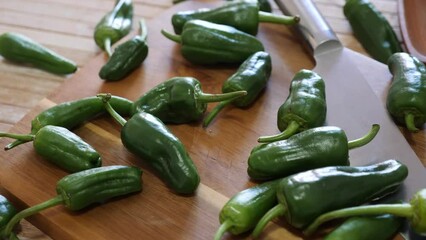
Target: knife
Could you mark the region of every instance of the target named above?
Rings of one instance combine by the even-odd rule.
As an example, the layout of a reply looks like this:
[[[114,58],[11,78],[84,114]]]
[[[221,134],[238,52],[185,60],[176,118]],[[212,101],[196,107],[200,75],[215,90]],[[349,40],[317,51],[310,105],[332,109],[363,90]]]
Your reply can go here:
[[[375,139],[367,146],[357,149],[351,150],[350,155],[351,165],[365,165],[389,159],[396,159],[406,164],[409,170],[409,175],[397,193],[389,197],[385,201],[409,201],[414,194],[419,190],[426,187],[426,171],[421,162],[387,112],[384,104],[374,92],[368,82],[366,76],[358,66],[361,62],[363,66],[367,66],[372,75],[382,77],[376,81],[388,82],[392,78],[386,65],[380,63],[371,58],[362,55],[344,47],[312,1],[308,0],[274,0],[285,15],[299,15],[301,20],[297,29],[302,35],[313,54],[315,65],[313,71],[319,74],[324,80],[326,84],[327,107],[327,124],[338,126],[344,129],[350,139],[362,136],[374,122],[380,124],[381,128]],[[402,235],[407,239],[426,239],[417,235],[406,226]]]

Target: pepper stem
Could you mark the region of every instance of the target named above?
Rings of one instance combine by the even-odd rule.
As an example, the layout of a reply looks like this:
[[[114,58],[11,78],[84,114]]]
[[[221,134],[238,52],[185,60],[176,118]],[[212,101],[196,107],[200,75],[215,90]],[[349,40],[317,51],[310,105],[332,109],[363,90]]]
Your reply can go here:
[[[360,147],[365,145],[372,141],[377,134],[380,129],[380,125],[378,124],[373,124],[371,130],[364,136],[358,139],[352,140],[348,142],[348,149],[352,149]]]
[[[205,103],[212,102],[219,102],[223,101],[228,100],[232,101],[240,97],[247,95],[247,91],[236,91],[232,92],[219,94],[214,94],[202,93],[202,92],[195,95],[196,100],[199,102]]]
[[[17,146],[25,143],[30,141],[32,140],[27,141],[21,140],[17,140],[9,144],[4,147],[4,151],[5,149],[6,151],[11,149]]]
[[[229,219],[227,219],[221,224],[216,233],[214,237],[214,240],[220,240],[226,231],[227,231],[232,227],[234,226],[233,222]]]
[[[207,127],[211,122],[217,115],[221,110],[231,103],[234,99],[230,99],[228,100],[222,101],[212,109],[210,113],[205,117],[203,123],[203,127]]]
[[[294,16],[278,15],[262,11],[259,11],[258,16],[259,23],[260,22],[275,23],[287,25],[293,25],[301,21],[299,16]]]
[[[3,149],[8,150],[15,146],[19,145],[26,142],[33,141],[35,137],[35,135],[29,134],[16,134],[10,133],[0,132],[0,137],[4,137],[11,138],[18,140],[19,141],[14,141],[14,142],[8,145]],[[20,144],[17,144],[18,143]],[[18,145],[15,145],[16,144]]]
[[[148,32],[145,20],[143,18],[139,21],[140,29],[140,36],[143,41],[146,41],[148,33]]]
[[[286,213],[287,210],[284,205],[280,204],[277,205],[271,209],[259,220],[252,233],[253,238],[257,238],[261,233],[265,227],[272,219],[282,216]]]
[[[111,58],[112,53],[111,46],[111,40],[110,38],[106,38],[104,41],[104,48],[109,58],[110,56]]]
[[[347,208],[329,212],[321,215],[303,231],[305,235],[309,236],[309,235],[313,234],[320,225],[328,221],[333,220],[339,218],[343,218],[355,216],[366,215],[375,215],[390,214],[402,217],[411,218],[413,217],[413,209],[411,205],[407,203],[403,203],[399,204],[381,204],[364,206]]]
[[[407,129],[411,132],[418,132],[419,130],[415,125],[415,116],[411,113],[406,113],[404,118]]]
[[[109,101],[111,98],[111,94],[109,93],[102,93],[95,95],[103,101],[105,108],[110,115],[122,126],[124,126],[125,125],[127,121],[120,115],[116,112],[110,104]]]
[[[259,137],[258,140],[259,143],[267,143],[282,140],[286,139],[293,135],[299,130],[300,126],[300,124],[299,123],[295,121],[291,121],[288,125],[286,129],[282,132],[278,134],[274,135],[268,136]]]
[[[175,42],[180,44],[182,43],[182,39],[180,35],[178,35],[172,34],[168,32],[163,29],[162,28],[161,32],[165,37]]]
[[[23,210],[12,217],[12,218],[7,224],[1,233],[0,236],[4,237],[8,237],[11,236],[14,226],[21,220],[27,217],[35,214],[45,209],[58,205],[63,204],[64,200],[61,195],[57,195],[57,196],[51,199],[39,204],[28,208]]]

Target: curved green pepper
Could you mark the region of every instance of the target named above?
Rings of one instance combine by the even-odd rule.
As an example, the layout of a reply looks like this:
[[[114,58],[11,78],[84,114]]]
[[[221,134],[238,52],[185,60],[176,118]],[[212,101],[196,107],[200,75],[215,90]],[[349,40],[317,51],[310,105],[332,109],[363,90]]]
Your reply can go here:
[[[124,146],[131,152],[140,157],[150,165],[167,185],[176,192],[180,194],[193,194],[199,185],[200,179],[197,170],[192,160],[186,150],[182,142],[157,118],[149,113],[141,112],[135,114],[127,121],[118,114],[111,106],[108,102],[109,94],[97,94],[104,101],[106,109],[117,122],[122,126],[121,133],[121,139]]]
[[[2,230],[14,215],[16,215],[17,211],[17,210],[9,200],[5,197],[1,195],[0,196],[0,231]]]
[[[348,20],[352,28],[354,35],[361,44],[374,59],[386,64],[390,56],[394,53],[403,51],[396,35],[389,23],[379,10],[378,11],[374,5],[367,0],[347,0],[343,8],[344,14]]]
[[[285,139],[293,135],[298,132],[308,129],[321,126],[325,123],[327,108],[326,101],[325,84],[322,78],[313,71],[303,69],[294,75],[290,87],[290,92],[285,102],[280,107],[278,111],[277,122],[278,127],[281,133],[276,135],[260,137],[257,142],[271,142]]]
[[[232,100],[243,96],[248,93],[245,91],[239,91],[222,94],[211,94],[203,93],[201,89],[201,84],[197,79],[190,77],[174,77],[156,86],[135,101],[132,106],[132,115],[141,112],[146,112],[155,116],[165,123],[176,123],[174,124],[186,123],[200,120],[207,108],[207,102],[217,102],[230,99]]]
[[[256,226],[252,236],[258,237],[269,221],[279,216],[284,216],[287,222],[294,227],[300,229],[304,228],[315,220],[320,215],[327,212],[342,208],[360,205],[370,201],[376,200],[395,192],[408,175],[408,168],[401,163],[395,160],[389,160],[379,163],[366,166],[351,167],[349,166],[339,166],[320,168],[292,175],[281,180],[278,185],[277,190],[277,196],[279,204],[266,213]]]
[[[0,237],[7,238],[12,234],[13,227],[22,219],[35,214],[45,209],[53,207],[62,204],[68,209],[72,211],[77,211],[95,203],[103,203],[112,198],[138,192],[142,190],[142,182],[141,178],[142,172],[139,168],[126,166],[107,166],[87,170],[65,176],[57,182],[56,188],[57,196],[47,201],[20,211],[11,219],[0,233]]]
[[[389,69],[393,76],[391,85],[388,91],[387,100],[387,110],[398,123],[405,124],[408,130],[412,132],[420,131],[418,130],[426,121],[426,66],[416,58],[406,53],[394,53],[389,59],[388,63]]]
[[[6,59],[14,62],[23,63],[28,63],[35,67],[45,70],[52,73],[59,74],[69,74],[74,73],[77,69],[77,65],[72,61],[43,46],[29,38],[23,35],[15,33],[7,32],[0,35],[0,54]]]
[[[117,81],[122,79],[128,75],[134,70],[142,64],[148,54],[148,48],[146,40],[147,38],[147,28],[144,20],[140,20],[140,29],[141,35],[136,36],[129,40],[121,44],[116,48],[106,64],[100,69],[99,76],[103,79],[109,81]]]
[[[239,64],[246,60],[251,55],[259,51],[264,51],[264,47],[261,41],[260,41],[255,37],[229,26],[212,23],[201,20],[190,20],[185,25],[181,35],[174,35],[163,30],[161,30],[162,34],[169,39],[182,45],[181,48],[181,55],[190,62],[196,64],[209,64],[230,63]]]
[[[248,161],[248,168],[247,172],[252,179],[262,180],[286,177],[292,174],[316,168],[330,166],[342,166],[349,165],[349,150],[355,148],[363,146],[373,140],[379,130],[380,126],[375,123],[369,132],[364,137],[349,142],[343,130],[337,127],[329,126],[313,128],[297,134],[285,140],[265,144],[261,144],[255,147],[251,152]]]
[[[117,0],[115,5],[113,9],[104,16],[98,23],[95,28],[94,37],[96,43],[99,47],[107,52],[108,56],[112,56],[111,45],[113,44],[125,36],[130,32],[132,26],[133,14],[133,5],[132,0]]]
[[[272,68],[270,55],[266,52],[261,51],[253,54],[248,59],[244,61],[235,73],[223,83],[222,90],[223,93],[228,93],[238,91],[246,91],[247,95],[236,99],[221,101],[205,118],[203,122],[204,127],[208,126],[211,122],[221,110],[231,103],[239,108],[247,107],[253,103],[266,86],[270,76]]]
[[[197,19],[219,24],[227,25],[252,35],[256,35],[258,31],[259,22],[265,22],[282,24],[287,25],[293,25],[299,22],[300,20],[298,16],[291,16],[277,15],[262,11],[259,8],[259,2],[256,0],[240,0],[238,1],[234,1],[227,3],[222,6],[212,9],[204,8],[193,11],[184,11],[176,13],[172,16],[172,23],[175,33],[178,34],[182,33],[185,25],[188,21]]]

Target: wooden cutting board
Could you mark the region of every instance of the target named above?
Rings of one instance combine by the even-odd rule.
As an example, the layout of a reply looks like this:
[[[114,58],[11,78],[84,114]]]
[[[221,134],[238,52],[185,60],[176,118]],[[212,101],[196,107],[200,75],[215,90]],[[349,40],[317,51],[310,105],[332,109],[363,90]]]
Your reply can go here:
[[[27,219],[53,239],[211,239],[219,225],[218,216],[221,208],[231,196],[244,189],[253,185],[246,172],[248,156],[252,148],[257,145],[257,137],[278,132],[276,125],[276,112],[287,96],[289,83],[296,72],[303,68],[312,69],[314,64],[297,37],[287,27],[270,24],[262,24],[258,36],[272,57],[273,71],[267,88],[255,104],[247,109],[229,108],[225,109],[208,128],[202,128],[200,123],[177,125],[169,125],[172,132],[183,142],[199,171],[201,183],[196,193],[192,196],[179,196],[170,191],[144,164],[142,160],[129,153],[122,145],[119,136],[120,127],[111,118],[103,117],[94,120],[78,128],[75,132],[98,150],[103,158],[103,165],[132,165],[139,166],[145,170],[143,175],[144,187],[143,192],[118,199],[77,212],[71,212],[61,206],[46,210]],[[107,92],[134,100],[159,83],[171,77],[180,76],[191,76],[201,80],[203,92],[220,93],[222,83],[237,70],[237,66],[221,66],[207,67],[190,64],[181,57],[178,45],[161,36],[160,29],[171,31],[170,16],[177,11],[212,6],[211,3],[190,1],[177,5],[148,23],[149,34],[148,43],[150,48],[148,57],[141,68],[124,80],[117,82],[106,82],[98,78],[98,71],[107,59],[102,53],[94,59],[45,99],[17,124],[9,132],[25,133],[30,131],[30,122],[37,113],[56,104],[89,96],[102,92]],[[58,180],[67,174],[35,154],[31,143],[27,143],[0,155],[2,163],[0,174],[0,183],[7,192],[8,197],[21,207],[33,206],[55,196],[55,185]],[[263,235],[263,239],[301,239],[299,232],[286,230],[284,222],[278,221],[268,226]],[[225,239],[249,238],[247,234],[237,238],[226,235]],[[7,145],[11,140],[1,139],[0,145]],[[210,103],[207,112],[215,105]]]

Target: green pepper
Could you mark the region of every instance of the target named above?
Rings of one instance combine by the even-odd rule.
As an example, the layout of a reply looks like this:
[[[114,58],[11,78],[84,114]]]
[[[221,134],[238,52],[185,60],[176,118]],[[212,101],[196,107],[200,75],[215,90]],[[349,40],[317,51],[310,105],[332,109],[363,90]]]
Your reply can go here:
[[[255,37],[229,26],[212,23],[202,20],[190,20],[185,25],[181,35],[174,35],[164,30],[161,30],[162,34],[169,39],[182,45],[181,48],[181,53],[183,57],[193,64],[212,64],[227,63],[240,64],[244,61],[251,55],[259,51],[264,51],[264,47],[261,41],[260,41]]]
[[[207,102],[217,102],[230,99],[235,99],[243,96],[248,93],[245,91],[239,91],[222,94],[211,94],[203,93],[201,89],[201,84],[197,79],[190,77],[174,77],[156,86],[135,101],[132,106],[132,115],[141,112],[146,112],[155,116],[165,123],[173,123],[178,124],[183,123],[187,123],[200,120],[207,109]]]
[[[33,145],[36,152],[50,162],[69,172],[76,172],[101,166],[102,162],[99,153],[90,145],[78,136],[69,130],[63,127],[49,125],[43,127],[35,134],[17,134],[0,132],[0,137],[7,137],[24,141],[26,142],[33,141]]]
[[[221,110],[231,103],[239,108],[247,107],[253,103],[266,86],[270,76],[272,68],[270,55],[266,52],[261,51],[251,55],[248,59],[244,61],[235,73],[223,83],[222,92],[226,93],[238,91],[246,91],[247,95],[239,98],[222,101],[207,115],[203,122],[204,127],[208,126],[211,122]]]
[[[113,44],[125,36],[130,32],[132,26],[133,14],[133,5],[132,0],[117,0],[113,9],[104,16],[98,23],[95,28],[94,37],[96,43],[99,47],[107,52],[108,56],[112,55],[111,49],[111,45]]]
[[[56,189],[57,195],[51,199],[37,205],[30,207],[19,212],[11,219],[0,233],[0,237],[6,238],[10,236],[14,226],[22,219],[35,214],[45,209],[53,207],[62,204],[68,209],[72,211],[76,211],[81,210],[90,205],[97,203],[103,203],[112,198],[138,192],[142,190],[142,182],[141,178],[142,172],[139,168],[127,166],[106,166],[87,170],[65,176],[57,182]]]
[[[303,69],[294,75],[290,87],[290,92],[285,102],[280,107],[278,111],[277,122],[278,127],[281,133],[276,135],[260,137],[257,142],[271,142],[286,139],[298,132],[308,129],[321,126],[325,123],[327,108],[326,101],[325,84],[322,78],[313,71]]]
[[[397,160],[388,160],[375,164],[355,167],[347,166],[337,166],[320,168],[295,174],[285,178],[280,181],[277,187],[277,197],[279,204],[274,207],[265,214],[256,226],[253,232],[254,237],[258,237],[269,221],[279,216],[284,216],[287,222],[295,228],[302,229],[311,223],[319,216],[324,213],[338,209],[360,205],[373,200],[377,200],[387,195],[395,192],[408,175],[408,168]]]
[[[252,35],[256,35],[258,31],[259,22],[265,22],[282,24],[287,25],[293,25],[299,22],[300,20],[298,16],[291,16],[277,15],[262,11],[259,11],[259,4],[257,0],[241,0],[237,1],[234,1],[227,3],[222,6],[212,9],[204,8],[193,11],[184,11],[176,13],[172,17],[172,23],[175,33],[178,34],[182,33],[185,25],[188,21],[197,19],[219,24],[227,25]]]
[[[148,113],[144,112],[136,113],[127,121],[116,112],[108,102],[110,94],[97,94],[104,101],[105,107],[114,119],[122,126],[121,133],[121,139],[123,144],[128,150],[148,163],[168,186],[176,192],[180,194],[193,194],[199,185],[200,179],[197,170],[192,160],[186,150],[182,142],[156,117]]]
[[[375,123],[369,132],[363,137],[348,142],[347,136],[343,130],[337,127],[327,126],[309,129],[303,132],[294,135],[288,139],[266,144],[261,144],[253,148],[248,159],[248,174],[252,179],[261,180],[273,179],[282,177],[286,177],[292,174],[316,168],[330,166],[342,166],[349,165],[349,150],[363,146],[373,140],[379,130],[380,126]]]
[[[1,195],[0,196],[0,232],[2,228],[3,229],[10,220],[17,212],[16,208],[13,205],[7,198]]]
[[[103,104],[97,97],[87,97],[80,99],[66,102],[56,105],[41,112],[31,121],[31,134],[35,134],[43,127],[49,125],[59,126],[71,129],[76,127],[106,111]],[[121,114],[126,116],[130,116],[130,109],[132,102],[128,99],[116,96],[112,96],[110,101],[114,108]],[[21,140],[17,140],[5,146],[5,150],[9,150],[28,141]]]
[[[144,20],[140,20],[140,29],[141,35],[136,36],[129,40],[121,44],[116,48],[106,64],[100,69],[99,76],[103,79],[109,81],[117,81],[122,79],[128,75],[134,70],[142,64],[148,54],[148,48],[146,40],[147,38],[147,28]]]
[[[28,63],[35,67],[57,74],[69,74],[74,73],[77,69],[76,63],[43,46],[29,38],[23,35],[16,33],[7,32],[0,35],[0,55],[8,60],[19,63]]]
[[[403,51],[396,35],[390,24],[382,14],[372,3],[367,0],[347,0],[343,8],[344,14],[348,20],[352,28],[355,37],[373,58],[381,62],[386,64],[389,57],[394,53]]]
[[[248,231],[255,227],[256,224],[264,214],[277,204],[276,193],[276,187],[278,183],[278,179],[274,181],[266,182],[244,190],[233,196],[223,207],[220,213],[219,218],[221,225],[215,235],[214,240],[220,240],[225,232],[228,231],[235,235],[243,233]]]
[[[406,53],[395,53],[389,58],[388,65],[393,76],[391,85],[388,91],[387,100],[387,110],[398,123],[405,124],[408,130],[412,132],[420,131],[418,128],[422,127],[426,120],[426,66],[420,61],[417,58]]]

